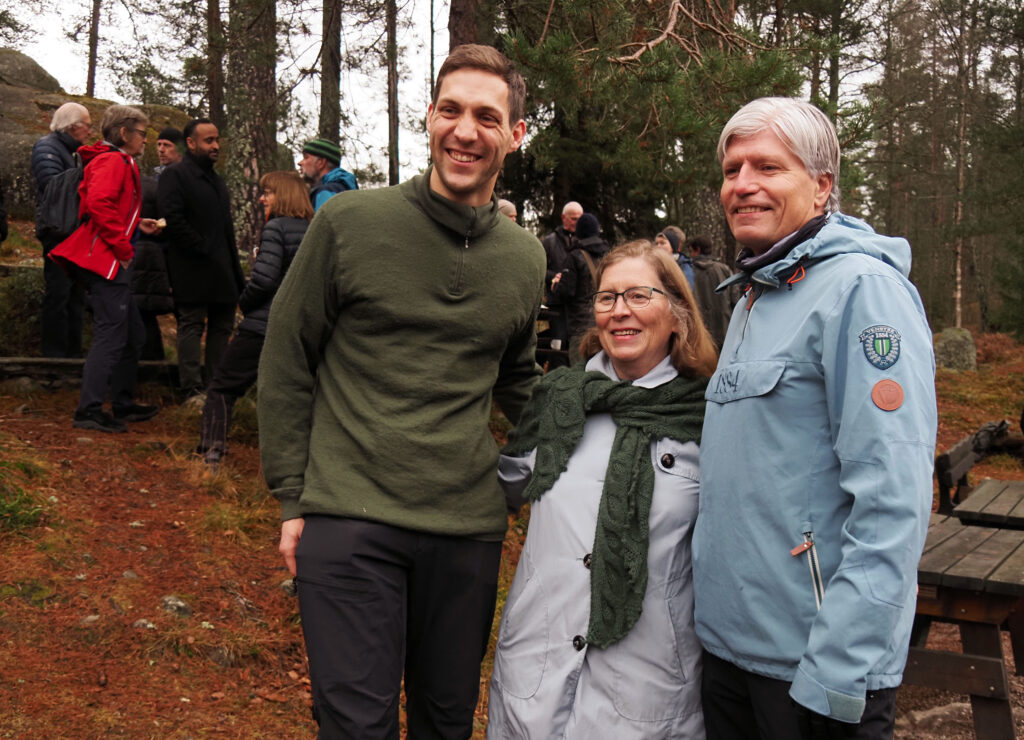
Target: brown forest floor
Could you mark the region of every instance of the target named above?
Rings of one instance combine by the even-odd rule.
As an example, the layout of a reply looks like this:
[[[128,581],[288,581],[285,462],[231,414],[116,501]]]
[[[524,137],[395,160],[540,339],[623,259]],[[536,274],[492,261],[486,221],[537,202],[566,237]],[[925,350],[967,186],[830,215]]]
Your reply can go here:
[[[73,429],[69,419],[78,393],[72,386],[48,391],[9,381],[0,386],[0,734],[4,738],[309,738],[315,735],[296,600],[280,587],[287,575],[276,549],[277,509],[261,480],[251,412],[242,401],[230,455],[215,476],[189,454],[198,434],[198,408],[180,403],[163,387],[142,386],[141,400],[163,404],[163,413],[119,436]],[[940,419],[939,448],[944,449],[986,421],[1007,418],[1015,435],[1024,395],[1024,348],[1003,335],[980,337],[978,372],[939,372]],[[973,738],[967,697],[906,687],[900,693],[897,738]],[[982,461],[972,473],[972,483],[988,476],[1024,478],[1019,460],[1003,456]],[[525,529],[525,520],[512,520],[503,565],[503,592],[508,586]],[[955,630],[935,628],[932,645],[957,650]],[[187,603],[190,613],[178,616],[163,607],[167,595]],[[1013,676],[1014,706],[1024,708],[1024,680]],[[483,694],[475,737],[483,737],[487,705]],[[490,669],[489,659],[480,685],[485,689]]]

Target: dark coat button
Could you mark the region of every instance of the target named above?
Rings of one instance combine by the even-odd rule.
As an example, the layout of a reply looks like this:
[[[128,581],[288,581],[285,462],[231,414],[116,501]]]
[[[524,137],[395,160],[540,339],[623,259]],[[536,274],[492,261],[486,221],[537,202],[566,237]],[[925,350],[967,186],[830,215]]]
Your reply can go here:
[[[592,557],[590,553],[584,555],[582,561],[584,566],[589,569],[591,567]]]
[[[675,460],[673,455],[669,453],[664,453],[661,458],[661,464],[666,468],[673,468]]]
[[[574,648],[578,651],[583,650],[587,643],[584,637],[580,635],[576,635],[572,640],[572,644]]]

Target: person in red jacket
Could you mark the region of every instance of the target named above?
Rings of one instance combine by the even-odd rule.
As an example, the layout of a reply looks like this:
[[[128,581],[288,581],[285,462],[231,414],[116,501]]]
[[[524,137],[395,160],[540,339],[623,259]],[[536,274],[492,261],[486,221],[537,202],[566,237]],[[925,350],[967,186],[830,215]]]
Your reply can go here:
[[[137,229],[147,234],[159,233],[160,228],[155,220],[139,218],[142,202],[139,168],[134,158],[144,150],[148,117],[141,111],[130,106],[114,105],[106,110],[101,125],[103,141],[78,149],[86,168],[80,188],[80,225],[69,237],[54,248],[50,255],[69,271],[73,278],[83,284],[90,300],[94,317],[94,337],[84,365],[81,395],[73,419],[74,427],[110,432],[126,431],[125,422],[147,420],[157,413],[159,407],[135,403],[134,398],[138,363],[145,336],[145,330],[132,293],[130,267],[134,254],[133,239]],[[112,404],[112,416],[102,409],[109,388]]]

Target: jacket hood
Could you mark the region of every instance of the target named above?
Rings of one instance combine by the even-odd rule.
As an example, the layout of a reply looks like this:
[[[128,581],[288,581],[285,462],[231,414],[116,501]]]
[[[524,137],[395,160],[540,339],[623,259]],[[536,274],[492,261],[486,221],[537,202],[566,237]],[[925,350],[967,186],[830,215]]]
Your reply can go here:
[[[695,271],[705,271],[713,269],[717,265],[721,264],[724,265],[725,263],[718,260],[709,255],[699,255],[690,259],[690,263]]]
[[[81,158],[84,164],[86,164],[96,157],[107,152],[116,152],[120,151],[118,148],[106,141],[100,141],[93,144],[79,147],[77,151]]]
[[[909,243],[903,238],[877,234],[868,224],[859,219],[838,212],[831,215],[824,226],[814,237],[796,246],[784,257],[755,271],[751,276],[752,280],[775,288],[785,282],[800,262],[804,264],[843,254],[860,254],[883,261],[908,278],[911,265],[911,252]],[[744,281],[746,274],[741,272],[725,280],[719,288]]]
[[[584,250],[595,256],[602,256],[610,250],[610,246],[606,240],[600,236],[592,236],[584,239],[577,239],[575,243],[575,248]]]
[[[321,183],[329,183],[338,182],[342,183],[350,190],[358,189],[358,185],[355,176],[350,172],[340,167],[338,167],[324,174]]]

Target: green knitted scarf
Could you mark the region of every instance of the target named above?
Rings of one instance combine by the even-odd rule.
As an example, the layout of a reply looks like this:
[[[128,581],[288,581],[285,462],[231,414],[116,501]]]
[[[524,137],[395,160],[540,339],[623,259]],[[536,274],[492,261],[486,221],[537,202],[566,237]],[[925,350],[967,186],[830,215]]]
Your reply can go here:
[[[578,367],[557,369],[541,378],[504,452],[516,456],[537,448],[534,473],[524,493],[527,499],[534,502],[549,490],[562,473],[582,434],[587,413],[610,413],[617,427],[600,500],[591,568],[591,608],[587,639],[590,644],[603,649],[627,635],[640,616],[648,575],[649,516],[654,488],[654,472],[650,450],[651,441],[667,437],[682,442],[693,441],[699,444],[704,414],[706,378],[689,379],[681,376],[654,388],[644,388]]]

